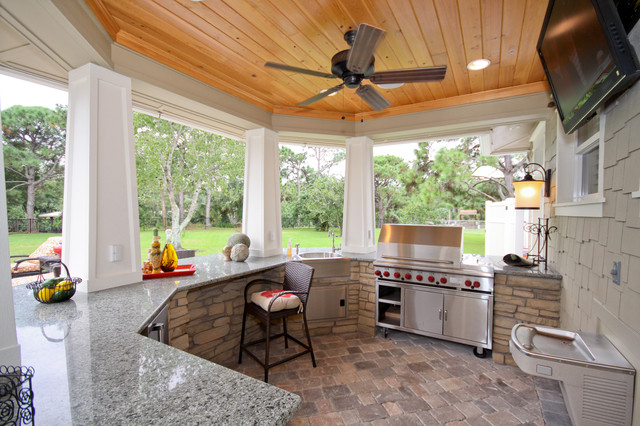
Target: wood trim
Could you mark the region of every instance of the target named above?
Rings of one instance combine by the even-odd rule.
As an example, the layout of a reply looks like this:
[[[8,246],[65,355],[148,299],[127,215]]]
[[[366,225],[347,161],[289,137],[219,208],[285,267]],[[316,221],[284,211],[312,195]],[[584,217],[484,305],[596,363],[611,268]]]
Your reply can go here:
[[[412,113],[457,106],[474,103],[483,102],[549,91],[549,85],[545,82],[539,82],[517,86],[452,97],[405,106],[391,107],[382,111],[368,112],[353,114],[348,113],[344,114],[346,121],[358,121],[362,118],[366,120]],[[303,108],[280,106],[274,106],[273,113],[277,114],[340,120],[343,114],[327,111],[311,110]]]
[[[85,4],[90,8],[112,39],[115,40],[120,29],[118,25],[112,15],[104,4],[102,0],[84,0]]]

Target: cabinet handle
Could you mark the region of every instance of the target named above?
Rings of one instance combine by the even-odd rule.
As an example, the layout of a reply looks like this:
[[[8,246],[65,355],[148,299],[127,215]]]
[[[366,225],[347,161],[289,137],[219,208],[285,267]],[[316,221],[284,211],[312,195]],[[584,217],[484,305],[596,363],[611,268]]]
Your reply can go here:
[[[442,309],[439,309],[439,320],[442,320]]]
[[[151,323],[148,327],[148,335],[152,332],[157,331],[158,333],[158,339],[157,339],[159,342],[167,344],[165,341],[164,335],[165,325],[164,323]]]
[[[444,321],[447,321],[447,310],[444,310]]]

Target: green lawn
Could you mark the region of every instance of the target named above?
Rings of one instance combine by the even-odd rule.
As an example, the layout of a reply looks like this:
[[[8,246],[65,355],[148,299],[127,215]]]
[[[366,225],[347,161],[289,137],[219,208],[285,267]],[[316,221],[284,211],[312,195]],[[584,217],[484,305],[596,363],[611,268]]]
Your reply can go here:
[[[210,228],[205,230],[201,229],[186,230],[183,234],[182,241],[183,247],[197,250],[196,255],[219,253],[226,244],[227,238],[236,231],[231,228]],[[282,233],[283,247],[287,246],[288,239],[291,238],[293,248],[297,242],[302,248],[317,247],[331,247],[332,239],[324,232],[319,232],[312,228],[285,228]],[[9,234],[10,254],[30,254],[43,242],[49,237],[60,235],[40,233],[38,234]],[[464,252],[474,254],[484,254],[485,230],[466,230],[464,236]],[[152,231],[141,231],[141,254],[144,260],[147,256],[147,250],[150,246],[152,239]],[[342,238],[336,236],[335,241],[336,246],[341,246]],[[376,238],[379,234],[380,229],[376,229]],[[161,232],[162,240],[164,244],[164,236]],[[339,230],[335,230],[337,235]]]

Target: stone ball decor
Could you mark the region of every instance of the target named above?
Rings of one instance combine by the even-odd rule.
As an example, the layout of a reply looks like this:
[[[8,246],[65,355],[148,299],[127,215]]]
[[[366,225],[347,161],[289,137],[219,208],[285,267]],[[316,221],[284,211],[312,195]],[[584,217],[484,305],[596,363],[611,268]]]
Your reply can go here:
[[[236,244],[242,244],[246,246],[248,249],[250,246],[250,239],[246,234],[242,233],[234,233],[229,237],[227,241],[227,245],[233,248]]]
[[[232,247],[228,246],[226,246],[222,249],[222,253],[225,261],[230,261],[231,259],[231,257],[230,256]]]
[[[235,245],[231,248],[231,252],[230,256],[232,260],[238,262],[242,262],[246,260],[249,256],[249,249],[247,245],[240,243]]]

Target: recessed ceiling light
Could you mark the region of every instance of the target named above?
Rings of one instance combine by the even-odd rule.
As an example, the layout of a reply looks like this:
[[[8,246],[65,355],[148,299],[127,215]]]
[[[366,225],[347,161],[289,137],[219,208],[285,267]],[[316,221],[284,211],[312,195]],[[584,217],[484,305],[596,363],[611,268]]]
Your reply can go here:
[[[385,89],[393,89],[398,88],[404,85],[404,83],[380,83],[382,84],[378,84],[377,83],[378,87]]]
[[[483,58],[484,59],[480,59],[474,60],[469,63],[468,62],[467,68],[470,70],[481,70],[487,68],[491,63],[491,61]]]

